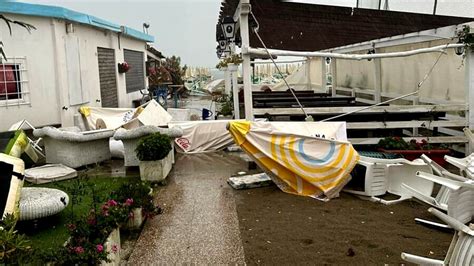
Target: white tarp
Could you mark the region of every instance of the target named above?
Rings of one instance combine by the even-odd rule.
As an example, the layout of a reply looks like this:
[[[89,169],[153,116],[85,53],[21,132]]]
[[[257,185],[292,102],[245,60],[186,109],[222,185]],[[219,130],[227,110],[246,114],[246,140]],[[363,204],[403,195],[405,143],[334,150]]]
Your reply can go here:
[[[228,122],[236,120],[205,120],[201,121],[177,122],[170,122],[169,125],[170,128],[177,126],[181,127],[183,131],[183,135],[175,140],[176,145],[185,153],[195,153],[212,152],[224,149],[224,148],[233,144],[233,140],[226,127],[227,127]]]
[[[311,90],[325,92],[325,91],[321,89],[322,77],[322,64],[320,58],[314,58],[309,60],[304,64],[298,68],[298,70],[294,72],[285,78],[291,88],[298,91],[301,90]],[[288,88],[283,80],[272,87],[272,91],[286,91]],[[308,63],[309,61],[309,69],[308,67]]]
[[[224,79],[217,79],[215,80],[214,80],[209,83],[204,87],[204,91],[206,91],[210,93],[220,92],[224,91],[225,83]]]
[[[105,124],[105,128],[110,129],[116,129],[130,122],[135,118],[143,125],[166,126],[172,118],[160,104],[154,100],[151,100],[146,106],[145,108],[141,107],[135,108],[112,108],[92,107],[84,106],[80,108],[80,111],[88,125],[90,131],[96,129],[97,122],[100,118]]]

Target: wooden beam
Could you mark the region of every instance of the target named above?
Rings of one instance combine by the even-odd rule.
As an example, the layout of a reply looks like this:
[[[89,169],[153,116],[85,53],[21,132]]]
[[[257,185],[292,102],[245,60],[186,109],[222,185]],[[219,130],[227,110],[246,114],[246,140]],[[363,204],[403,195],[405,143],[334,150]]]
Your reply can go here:
[[[358,112],[367,114],[374,113],[411,113],[434,112],[464,111],[468,110],[466,104],[443,104],[441,105],[420,105],[418,106],[406,105],[376,106],[372,108]],[[309,114],[325,115],[340,114],[351,112],[361,109],[361,107],[313,107],[311,108],[305,108],[305,111]],[[302,113],[300,108],[260,108],[252,110],[255,115],[262,115],[266,114],[277,115],[301,115]]]
[[[349,129],[384,129],[407,128],[414,128],[412,127],[421,128],[446,127],[463,127],[467,124],[465,120],[457,119],[459,120],[449,120],[427,121],[419,121],[415,120],[411,121],[382,122],[348,122],[346,126],[348,130]]]

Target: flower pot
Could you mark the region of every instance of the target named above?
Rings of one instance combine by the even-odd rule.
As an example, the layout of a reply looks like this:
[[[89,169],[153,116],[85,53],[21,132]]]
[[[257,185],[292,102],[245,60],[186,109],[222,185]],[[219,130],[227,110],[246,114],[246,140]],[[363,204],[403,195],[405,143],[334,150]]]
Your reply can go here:
[[[227,67],[228,70],[231,71],[237,71],[238,67],[238,65],[231,63],[229,63]]]
[[[155,161],[140,161],[139,164],[140,174],[141,180],[156,182],[160,182],[164,180],[172,169],[173,161],[173,154],[171,150],[164,159]]]
[[[111,232],[106,240],[105,245],[105,250],[109,253],[107,258],[111,261],[109,262],[102,262],[101,265],[104,266],[116,266],[120,265],[120,260],[121,262],[120,255],[121,246],[120,239],[120,232],[118,227]]]
[[[386,150],[381,148],[377,150],[381,151],[380,152],[396,154],[400,154],[406,159],[411,161],[415,159],[420,158],[421,155],[424,154],[437,163],[443,167],[446,163],[445,159],[444,161],[444,156],[450,154],[450,150],[448,149],[426,150]]]
[[[144,218],[142,214],[142,208],[140,207],[141,208],[136,208],[132,209],[132,215],[134,216],[129,217],[126,226],[127,229],[136,229],[140,228],[144,221]]]

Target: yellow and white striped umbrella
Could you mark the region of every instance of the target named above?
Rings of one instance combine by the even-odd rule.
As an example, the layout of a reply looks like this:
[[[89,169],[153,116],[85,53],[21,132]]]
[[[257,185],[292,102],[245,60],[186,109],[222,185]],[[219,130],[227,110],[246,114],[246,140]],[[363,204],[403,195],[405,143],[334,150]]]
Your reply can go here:
[[[344,141],[346,135],[344,122],[330,122],[326,123],[318,122],[291,122],[285,123],[236,121],[229,123],[229,130],[235,141],[246,153],[254,159],[256,163],[270,175],[272,179],[284,192],[311,197],[323,200],[328,200],[338,196],[343,187],[350,179],[350,173],[359,159],[359,155],[348,141]]]

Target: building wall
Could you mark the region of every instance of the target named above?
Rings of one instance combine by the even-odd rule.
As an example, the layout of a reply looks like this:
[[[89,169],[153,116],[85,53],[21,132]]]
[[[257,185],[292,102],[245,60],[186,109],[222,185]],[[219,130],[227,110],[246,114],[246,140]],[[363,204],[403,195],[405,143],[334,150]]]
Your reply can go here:
[[[116,63],[123,62],[123,49],[142,51],[146,57],[146,45],[144,41],[134,39],[112,32],[81,24],[73,24],[74,32],[66,33],[66,22],[57,19],[7,14],[10,19],[23,21],[34,25],[37,29],[29,33],[23,28],[13,25],[13,35],[9,36],[7,26],[0,23],[0,37],[3,42],[7,57],[26,57],[27,67],[27,76],[30,94],[29,100],[30,104],[6,107],[0,100],[0,131],[4,131],[17,121],[26,119],[36,126],[60,124],[64,126],[73,126],[73,116],[78,113],[78,108],[83,105],[94,106],[101,106],[101,99],[97,52],[97,47],[111,48],[115,50]],[[133,100],[142,98],[140,92],[126,93],[125,82],[125,74],[120,74],[116,71],[119,107],[131,107]],[[78,59],[75,56],[78,49]]]

